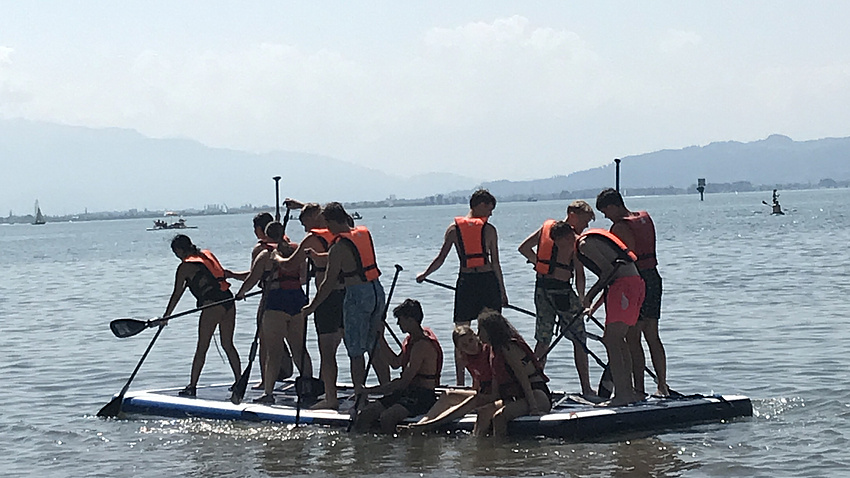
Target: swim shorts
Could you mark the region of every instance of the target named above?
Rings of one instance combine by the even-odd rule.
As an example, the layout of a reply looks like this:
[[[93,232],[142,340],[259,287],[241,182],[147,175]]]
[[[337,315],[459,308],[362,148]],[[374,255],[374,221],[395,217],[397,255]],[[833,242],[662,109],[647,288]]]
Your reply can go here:
[[[384,304],[384,291],[378,279],[369,282],[345,287],[345,295],[343,305],[343,317],[344,331],[343,340],[350,358],[359,357],[365,353],[371,351],[377,341],[378,333],[381,329]]]
[[[638,275],[618,278],[609,286],[605,299],[606,319],[606,324],[614,322],[622,322],[630,326],[636,325],[645,294],[645,285],[642,279]]]
[[[494,271],[478,272],[460,273],[457,278],[454,305],[454,323],[470,322],[476,319],[480,312],[485,308],[501,311],[502,305],[501,293],[498,281]]]
[[[640,313],[639,320],[648,319],[660,319],[662,291],[662,279],[656,268],[639,270],[640,275],[644,281],[646,290],[645,297]]]
[[[538,278],[535,287],[535,299],[536,317],[535,338],[538,342],[547,344],[551,342],[556,321],[556,317],[560,318],[560,326],[568,329],[559,331],[567,338],[571,339],[575,338],[583,342],[585,341],[585,331],[584,322],[581,317],[575,318],[583,309],[577,296],[569,282],[550,278]]]
[[[346,293],[344,289],[337,289],[332,291],[325,301],[322,302],[316,309],[314,313],[314,320],[318,335],[335,333],[343,328],[343,305]]]
[[[411,387],[406,389],[396,391],[390,395],[379,400],[379,401],[384,408],[389,408],[394,405],[402,405],[408,412],[408,417],[418,416],[427,413],[437,400],[436,394],[434,390],[417,387]]]
[[[307,298],[302,288],[296,289],[274,289],[266,291],[265,303],[265,309],[270,310],[281,311],[289,315],[294,315],[300,312],[303,306],[307,304]]]
[[[219,288],[208,292],[201,298],[196,300],[196,307],[200,307],[225,300],[231,299],[235,296],[229,290],[225,291],[221,291]],[[234,307],[234,300],[220,305],[226,310],[228,311]]]

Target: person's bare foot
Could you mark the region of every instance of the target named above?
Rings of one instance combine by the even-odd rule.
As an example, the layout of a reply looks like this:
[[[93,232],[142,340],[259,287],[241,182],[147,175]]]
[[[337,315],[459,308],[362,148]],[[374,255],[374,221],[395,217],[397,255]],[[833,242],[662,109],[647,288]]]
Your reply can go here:
[[[597,404],[606,400],[601,397],[593,390],[590,390],[586,392],[582,392],[581,397],[590,402]]]
[[[264,385],[262,381],[260,381],[255,385],[250,388],[253,390],[262,390],[264,389]]]
[[[339,408],[339,404],[338,400],[332,400],[324,399],[309,407],[313,410],[318,410],[327,409],[336,410]]]
[[[625,406],[634,403],[638,402],[644,398],[641,394],[619,394],[614,396],[611,400],[599,404],[596,406],[609,407],[614,407]]]
[[[659,385],[656,391],[656,396],[665,397],[669,397],[670,395],[669,388],[665,385]]]

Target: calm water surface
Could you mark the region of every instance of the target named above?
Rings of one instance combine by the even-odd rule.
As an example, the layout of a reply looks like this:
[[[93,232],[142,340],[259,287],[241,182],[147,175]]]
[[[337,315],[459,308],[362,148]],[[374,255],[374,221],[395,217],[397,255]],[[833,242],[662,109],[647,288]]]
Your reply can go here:
[[[762,202],[766,194],[710,195],[701,204],[695,196],[627,198],[629,208],[650,210],[658,230],[658,251],[665,290],[661,328],[669,359],[669,383],[682,393],[742,393],[754,398],[755,417],[730,423],[701,425],[647,436],[623,437],[599,443],[568,443],[551,439],[507,440],[477,439],[466,435],[385,437],[310,428],[197,420],[100,420],[93,415],[123,386],[153,333],[120,340],[109,333],[108,322],[117,317],[149,318],[161,314],[169,297],[177,261],[169,249],[170,232],[145,232],[151,220],[135,220],[0,227],[0,268],[7,276],[0,289],[0,378],[7,388],[0,396],[0,468],[5,476],[297,476],[301,475],[486,476],[545,475],[581,476],[825,476],[845,474],[850,462],[850,392],[847,381],[850,310],[847,245],[850,241],[850,190],[791,191],[781,194],[786,216],[772,216]],[[452,293],[412,279],[434,256],[451,216],[466,213],[462,206],[362,210],[363,221],[373,232],[387,288],[394,262],[403,265],[394,303],[411,296],[423,302],[428,324],[449,344]],[[516,305],[532,309],[533,272],[514,249],[548,217],[563,218],[566,202],[499,203],[492,221],[498,228],[509,299]],[[131,389],[186,385],[195,341],[196,316],[173,320],[156,344]],[[251,215],[191,218],[199,228],[188,233],[198,245],[212,249],[228,268],[246,268],[252,243]],[[556,389],[578,390],[569,347],[558,346],[546,367]],[[245,361],[254,331],[255,300],[238,305],[237,346]],[[228,367],[212,347],[200,382],[229,382]],[[453,284],[457,261],[451,258],[432,278]],[[533,319],[508,314],[524,335],[533,337]],[[195,307],[188,292],[177,310]],[[317,367],[314,329],[309,332]],[[294,221],[287,232],[300,236]],[[591,226],[609,227],[602,218]]]

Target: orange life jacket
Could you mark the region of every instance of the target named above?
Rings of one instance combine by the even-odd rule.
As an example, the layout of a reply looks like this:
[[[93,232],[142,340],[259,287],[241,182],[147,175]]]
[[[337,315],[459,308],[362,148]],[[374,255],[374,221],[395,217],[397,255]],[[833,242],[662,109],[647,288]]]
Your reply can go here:
[[[535,266],[535,270],[542,275],[547,275],[553,273],[557,267],[572,270],[572,264],[565,264],[557,262],[558,252],[558,248],[550,236],[550,231],[552,227],[557,221],[553,220],[546,220],[543,225],[538,242],[536,253],[537,257],[537,262]]]
[[[654,224],[651,218],[646,211],[638,211],[636,214],[627,216],[622,219],[630,229],[635,241],[635,249],[633,252],[637,255],[637,260],[636,264],[637,268],[642,270],[655,268],[657,266],[656,249],[656,234]]]
[[[437,371],[435,375],[418,374],[417,376],[421,378],[434,380],[435,386],[440,384],[440,378],[443,362],[443,351],[435,333],[430,328],[422,327],[423,331],[427,340],[430,342],[437,352]],[[406,367],[409,362],[411,350],[410,341],[410,334],[402,341],[402,362]]]
[[[334,243],[341,241],[347,241],[354,247],[355,251],[356,269],[352,271],[340,271],[338,279],[343,284],[346,277],[358,277],[365,282],[377,280],[381,273],[377,266],[373,241],[369,230],[363,226],[358,226],[353,228],[348,232],[341,233],[337,235]]]
[[[322,251],[316,251],[319,252],[327,252],[330,246],[334,241],[336,236],[327,228],[320,229],[311,229],[310,232],[317,237],[322,244],[324,248]]]
[[[462,217],[456,217],[454,221],[458,232],[457,251],[460,261],[461,267],[468,268],[482,267],[489,262],[489,257],[484,253],[486,249],[483,228],[487,221],[486,218],[468,217],[464,216]]]
[[[576,252],[577,256],[584,266],[591,270],[597,276],[601,276],[601,268],[587,256],[582,253],[578,245],[581,240],[589,236],[593,236],[603,238],[613,250],[617,252],[617,257],[612,265],[619,263],[632,263],[637,260],[637,256],[622,241],[619,237],[609,231],[602,229],[589,229],[579,236],[576,241]]]
[[[219,283],[220,291],[225,291],[229,290],[230,284],[225,280],[224,273],[224,269],[218,260],[210,250],[201,250],[199,254],[191,254],[184,259],[184,262],[188,262],[199,263],[205,266],[207,269]]]

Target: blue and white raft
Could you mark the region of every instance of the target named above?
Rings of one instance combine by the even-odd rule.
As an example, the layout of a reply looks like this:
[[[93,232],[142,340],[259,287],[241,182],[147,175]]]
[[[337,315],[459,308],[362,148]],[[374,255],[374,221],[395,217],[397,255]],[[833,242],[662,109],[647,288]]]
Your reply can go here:
[[[752,416],[752,405],[749,397],[738,395],[694,395],[671,398],[651,397],[639,403],[621,407],[598,407],[584,401],[578,397],[560,392],[553,392],[554,405],[551,412],[545,415],[520,417],[509,424],[509,433],[514,436],[551,437],[572,440],[595,440],[614,435],[646,433],[683,427],[700,423],[723,422],[742,417]],[[350,387],[340,386],[340,410],[311,410],[308,403],[298,412],[294,381],[281,382],[275,393],[276,401],[275,405],[257,404],[252,402],[261,392],[248,389],[244,402],[238,405],[231,404],[228,384],[197,387],[197,398],[178,397],[179,388],[126,393],[122,408],[125,414],[182,418],[187,417],[258,422],[295,423],[297,414],[300,423],[316,426],[342,428],[348,427],[354,402]],[[471,431],[475,422],[475,415],[471,414],[441,427],[442,431]],[[407,424],[418,422],[419,417],[408,419]]]

